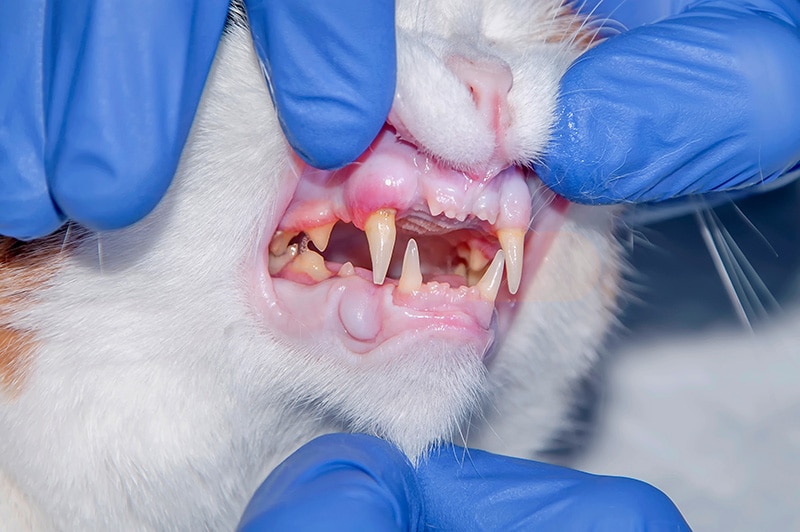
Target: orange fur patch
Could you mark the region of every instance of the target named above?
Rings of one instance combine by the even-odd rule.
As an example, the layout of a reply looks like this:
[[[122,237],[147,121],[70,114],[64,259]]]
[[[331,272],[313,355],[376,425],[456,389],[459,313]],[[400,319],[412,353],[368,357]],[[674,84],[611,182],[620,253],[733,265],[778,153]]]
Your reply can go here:
[[[32,332],[18,328],[13,323],[14,315],[30,304],[33,294],[46,283],[57,269],[62,259],[72,246],[64,244],[69,234],[68,229],[64,229],[48,237],[30,242],[23,242],[0,236],[0,391],[4,391],[13,396],[21,390],[35,349],[35,338]]]
[[[546,42],[572,42],[579,49],[584,51],[599,43],[607,36],[603,29],[603,25],[599,19],[576,12],[570,5],[563,5],[558,17],[559,24],[554,27],[552,36],[546,39]]]

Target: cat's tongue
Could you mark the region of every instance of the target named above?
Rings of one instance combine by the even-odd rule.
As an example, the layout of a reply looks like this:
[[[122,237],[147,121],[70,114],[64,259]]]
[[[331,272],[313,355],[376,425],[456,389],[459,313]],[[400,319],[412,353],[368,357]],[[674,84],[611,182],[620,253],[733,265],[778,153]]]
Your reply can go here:
[[[356,163],[332,172],[303,167],[297,188],[265,255],[276,304],[272,308],[285,329],[325,334],[340,333],[346,345],[355,352],[366,352],[381,343],[409,331],[436,330],[448,334],[471,331],[482,337],[489,333],[495,301],[502,285],[504,298],[516,293],[524,275],[533,275],[551,240],[550,236],[533,238],[533,231],[552,235],[560,224],[567,203],[542,186],[531,173],[517,166],[474,173],[440,163],[397,137],[393,129],[386,127],[370,148]]]

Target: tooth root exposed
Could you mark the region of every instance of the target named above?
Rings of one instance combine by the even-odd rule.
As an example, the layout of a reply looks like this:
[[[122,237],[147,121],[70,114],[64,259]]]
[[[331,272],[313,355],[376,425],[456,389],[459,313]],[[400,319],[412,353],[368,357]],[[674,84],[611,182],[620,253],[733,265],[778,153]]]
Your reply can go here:
[[[418,247],[414,239],[409,239],[405,252],[402,270],[398,285],[398,290],[402,293],[407,294],[420,289],[422,285],[423,278],[421,272]]]
[[[275,275],[279,272],[299,254],[299,244],[294,244],[288,247],[284,247],[283,251],[280,255],[276,255],[270,252],[269,257],[268,270],[270,275]]]
[[[290,242],[293,238],[299,234],[298,232],[284,231],[279,230],[275,233],[269,246],[269,250],[272,255],[279,256],[285,253]]]
[[[336,221],[331,222],[331,223],[312,228],[306,229],[305,232],[316,248],[321,252],[325,251],[328,245],[331,233]]]
[[[491,264],[484,275],[476,285],[482,298],[489,301],[494,302],[498,293],[502,278],[504,263],[504,254],[503,250],[498,250]]]
[[[377,210],[371,214],[366,221],[364,230],[368,240],[373,272],[373,282],[379,285],[383,284],[390,264],[396,236],[395,217],[396,213],[395,209],[386,208]]]
[[[324,258],[318,253],[312,250],[307,250],[296,257],[288,266],[292,271],[307,274],[314,282],[319,282],[329,278],[333,275],[325,265]]]
[[[508,286],[510,294],[516,294],[520,286],[522,274],[525,231],[521,229],[502,229],[497,231],[497,236],[501,247],[505,255],[505,262],[508,281]]]

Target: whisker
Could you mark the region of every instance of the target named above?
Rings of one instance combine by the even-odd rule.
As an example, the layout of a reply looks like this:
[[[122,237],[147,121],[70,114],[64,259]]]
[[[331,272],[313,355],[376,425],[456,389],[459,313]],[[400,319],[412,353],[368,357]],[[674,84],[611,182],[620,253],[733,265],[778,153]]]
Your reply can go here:
[[[760,239],[769,249],[775,257],[779,257],[777,252],[766,237],[762,233],[742,210],[734,202],[730,202],[736,212],[749,228],[753,230]]]
[[[748,324],[752,325],[752,317],[757,314],[755,307],[759,304],[750,284],[744,272],[736,259],[728,242],[723,236],[721,228],[721,222],[711,209],[705,209],[704,214],[712,231],[712,235],[729,274],[739,300],[748,318]]]
[[[64,251],[68,243],[73,222],[69,221],[68,221],[64,236],[60,250],[59,254],[63,254]]]
[[[766,318],[770,312],[780,311],[781,307],[752,264],[746,257],[742,250],[728,230],[720,223],[720,229],[732,254],[737,268],[747,280],[747,283],[750,288],[751,294],[760,310],[760,318]],[[766,308],[765,303],[771,307],[770,311]],[[770,247],[771,251],[775,250]]]
[[[101,233],[97,231],[96,236],[97,250],[98,256],[99,270],[102,275],[104,272],[104,267],[102,249],[102,244]]]
[[[695,218],[700,230],[701,235],[730,300],[740,321],[747,329],[753,331],[744,308],[738,298],[734,284],[727,270],[708,225],[707,219],[703,216],[704,208],[701,206],[694,214]]]

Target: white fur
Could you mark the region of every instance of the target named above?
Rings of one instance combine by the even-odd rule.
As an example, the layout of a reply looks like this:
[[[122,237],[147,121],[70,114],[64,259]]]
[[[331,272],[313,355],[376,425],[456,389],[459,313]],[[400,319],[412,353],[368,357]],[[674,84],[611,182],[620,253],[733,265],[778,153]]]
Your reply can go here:
[[[588,370],[613,313],[619,252],[612,236],[612,211],[574,207],[531,291],[544,300],[525,302],[508,338],[487,366],[452,344],[417,339],[354,364],[321,346],[293,343],[265,328],[252,302],[259,247],[273,231],[295,185],[287,175],[288,154],[246,31],[236,27],[224,38],[173,186],[153,214],[129,229],[95,235],[81,243],[30,307],[20,308],[13,323],[36,332],[39,344],[25,385],[16,397],[0,397],[0,492],[13,493],[14,504],[0,503],[0,523],[63,530],[229,530],[234,526],[254,489],[281,459],[311,437],[332,430],[368,431],[392,439],[413,457],[435,442],[469,430],[470,443],[525,456],[544,446],[563,422],[572,387]],[[510,65],[515,78],[509,101],[514,119],[508,138],[512,158],[525,161],[542,150],[551,121],[558,78],[576,53],[562,45],[540,43],[557,5],[548,1],[398,2],[400,76],[397,93],[410,104],[404,118],[434,155],[458,164],[487,147],[481,126],[456,79],[446,69],[442,56],[452,45],[484,57],[498,57]],[[442,92],[424,85],[435,78]]]

